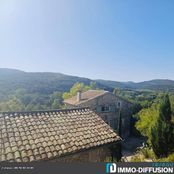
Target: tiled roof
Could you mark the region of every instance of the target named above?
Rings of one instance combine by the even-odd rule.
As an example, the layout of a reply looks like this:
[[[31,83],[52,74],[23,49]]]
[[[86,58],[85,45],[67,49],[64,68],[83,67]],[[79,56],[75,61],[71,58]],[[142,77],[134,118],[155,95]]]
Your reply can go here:
[[[77,109],[46,111],[30,112],[4,113],[0,113],[0,161],[31,162],[29,161],[48,160],[54,158],[60,157],[67,154],[71,154],[76,152],[98,146],[116,142],[120,140],[120,137],[94,112],[87,108],[80,108],[82,109]]]
[[[77,96],[75,96],[71,98],[64,100],[64,103],[67,103],[73,105],[78,105],[82,103],[95,98],[103,95],[107,93],[108,93],[108,91],[100,90],[88,90],[88,91],[81,93],[81,100],[79,101],[77,100]]]

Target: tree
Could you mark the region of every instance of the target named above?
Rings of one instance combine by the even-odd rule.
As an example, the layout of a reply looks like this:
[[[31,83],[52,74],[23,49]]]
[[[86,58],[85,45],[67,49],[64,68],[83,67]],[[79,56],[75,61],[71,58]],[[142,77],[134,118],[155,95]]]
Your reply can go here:
[[[159,114],[155,122],[154,127],[151,128],[151,142],[153,150],[155,153],[157,157],[166,157],[172,150],[174,143],[173,138],[173,125],[171,121],[171,114],[172,116],[170,101],[169,102],[169,97],[168,95],[164,95],[163,99],[160,104],[159,110]]]
[[[57,91],[56,92],[52,92],[54,93],[50,95],[50,97],[51,109],[58,109],[62,108],[63,102],[62,93]]]
[[[171,93],[170,97],[171,107],[173,119],[174,121],[174,94],[172,95]]]
[[[96,89],[96,82],[90,82],[90,86],[89,84],[90,89]]]
[[[157,118],[159,114],[159,103],[154,103],[151,107],[143,109],[138,113],[139,120],[137,121],[136,126],[137,130],[144,136],[148,138],[148,144],[151,145],[150,136],[151,138],[151,129],[154,125]]]
[[[3,111],[23,111],[24,110],[24,106],[21,101],[17,98],[16,97],[12,97],[11,99],[6,102],[1,103],[0,106],[0,110]]]
[[[65,92],[63,95],[63,99],[65,99],[70,98],[76,95],[78,91],[84,92],[91,89],[96,89],[96,83],[95,82],[91,82],[89,86],[88,85],[84,85],[84,83],[76,82],[78,83],[75,83],[72,87],[69,92]]]

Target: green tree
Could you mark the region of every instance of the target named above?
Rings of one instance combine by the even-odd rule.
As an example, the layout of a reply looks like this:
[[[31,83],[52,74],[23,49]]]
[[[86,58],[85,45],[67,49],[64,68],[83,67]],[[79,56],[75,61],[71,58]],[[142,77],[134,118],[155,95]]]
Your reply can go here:
[[[151,107],[143,109],[138,113],[138,117],[139,119],[136,124],[136,127],[139,132],[144,136],[148,138],[148,142],[150,146],[151,144],[150,138],[151,136],[151,129],[154,125],[157,118],[159,114],[159,103],[154,103]]]
[[[21,99],[15,98],[17,97],[12,97],[11,99],[6,102],[1,103],[0,106],[0,110],[3,111],[23,111],[24,110],[24,106],[20,100]]]
[[[173,121],[174,119],[174,94],[171,94],[170,97],[171,106]]]
[[[89,84],[90,89],[96,89],[96,82],[90,82],[90,86]]]
[[[151,127],[151,142],[153,150],[155,153],[157,157],[166,157],[172,150],[174,143],[173,138],[173,126],[171,120],[172,117],[170,116],[172,115],[170,102],[169,97],[168,95],[164,95],[163,99],[160,104],[159,110],[159,114],[157,118],[153,127]]]
[[[76,82],[78,83],[75,83],[72,87],[69,92],[65,92],[63,95],[63,99],[65,99],[70,98],[76,95],[78,91],[84,92],[90,89],[96,89],[96,83],[95,82],[91,82],[90,85],[84,85],[84,83]]]
[[[62,108],[63,102],[62,93],[57,91],[56,92],[52,92],[54,93],[50,95],[50,97],[51,109],[58,109]]]

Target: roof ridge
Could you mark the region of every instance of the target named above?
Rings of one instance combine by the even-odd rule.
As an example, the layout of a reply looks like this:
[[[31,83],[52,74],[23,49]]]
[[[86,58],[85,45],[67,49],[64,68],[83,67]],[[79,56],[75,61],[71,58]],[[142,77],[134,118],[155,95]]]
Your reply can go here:
[[[29,111],[7,111],[3,112],[5,111],[0,111],[0,114],[23,114],[36,113],[51,112],[59,112],[63,111],[61,112],[71,111],[80,110],[78,111],[86,109],[91,110],[89,107],[76,107],[78,108],[64,109],[57,109],[43,110]]]

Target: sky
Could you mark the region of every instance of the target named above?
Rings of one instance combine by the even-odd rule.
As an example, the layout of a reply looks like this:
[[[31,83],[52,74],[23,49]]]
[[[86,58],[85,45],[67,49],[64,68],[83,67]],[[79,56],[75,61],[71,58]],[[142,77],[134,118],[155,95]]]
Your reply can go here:
[[[94,79],[103,79],[121,81],[133,81],[137,82],[154,79],[174,79],[174,0],[168,0],[82,0],[0,0],[0,68],[10,68],[22,70],[29,72],[56,72]]]

